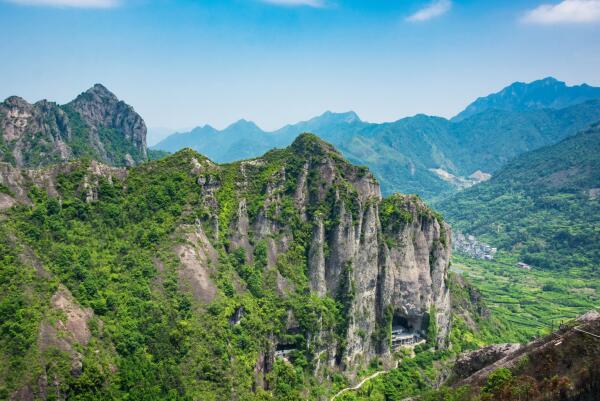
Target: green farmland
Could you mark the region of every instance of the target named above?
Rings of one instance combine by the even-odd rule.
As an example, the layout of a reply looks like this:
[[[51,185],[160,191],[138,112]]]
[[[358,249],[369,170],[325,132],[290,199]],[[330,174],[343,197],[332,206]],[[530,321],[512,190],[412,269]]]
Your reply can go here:
[[[518,261],[513,255],[500,254],[494,261],[477,260],[460,255],[454,255],[451,269],[462,275],[479,290],[492,314],[505,327],[497,341],[514,342],[527,341],[538,335],[547,333],[564,321],[571,319],[591,309],[600,309],[600,277],[593,275],[587,270],[575,268],[561,271],[551,271],[538,269],[524,270],[515,266]]]

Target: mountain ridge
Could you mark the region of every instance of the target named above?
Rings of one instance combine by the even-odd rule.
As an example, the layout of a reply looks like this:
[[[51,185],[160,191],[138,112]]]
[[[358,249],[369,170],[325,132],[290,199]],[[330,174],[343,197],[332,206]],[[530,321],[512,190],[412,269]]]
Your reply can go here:
[[[255,157],[271,148],[286,147],[300,132],[313,132],[333,144],[353,163],[369,166],[381,183],[384,194],[397,192],[418,194],[428,200],[440,198],[460,188],[478,183],[470,177],[478,172],[477,177],[486,177],[493,174],[513,157],[536,148],[554,143],[600,120],[600,100],[595,99],[558,109],[549,108],[518,111],[489,109],[457,121],[420,114],[390,122],[378,124],[362,121],[355,112],[335,113],[328,111],[311,119],[294,124],[289,124],[274,131],[257,130],[254,124],[250,130],[237,130],[231,125],[222,131],[199,129],[171,136],[153,147],[173,152],[182,147],[190,147],[218,162]]]
[[[571,86],[552,77],[547,77],[530,83],[516,82],[495,93],[479,98],[468,106],[461,112],[451,119],[455,121],[459,121],[478,113],[490,109],[495,109],[509,111],[519,111],[536,110],[548,108],[553,109],[560,109],[590,100],[600,98],[600,88],[593,87],[586,84]]]

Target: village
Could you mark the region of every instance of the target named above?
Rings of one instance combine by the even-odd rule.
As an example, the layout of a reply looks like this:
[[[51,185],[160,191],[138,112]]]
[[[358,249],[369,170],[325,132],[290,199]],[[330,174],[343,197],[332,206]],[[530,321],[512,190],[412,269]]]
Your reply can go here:
[[[452,237],[453,249],[458,252],[466,254],[476,259],[489,260],[493,260],[498,248],[496,248],[479,241],[472,235],[466,235],[460,232],[453,232]]]

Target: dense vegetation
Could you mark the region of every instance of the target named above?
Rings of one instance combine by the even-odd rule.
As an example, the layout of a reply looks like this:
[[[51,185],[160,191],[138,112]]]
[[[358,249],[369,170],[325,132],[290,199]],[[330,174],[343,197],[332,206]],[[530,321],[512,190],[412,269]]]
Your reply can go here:
[[[31,204],[21,204],[0,213],[0,289],[3,293],[0,309],[0,399],[22,392],[37,397],[78,399],[183,400],[218,400],[234,398],[242,400],[299,400],[320,398],[347,384],[339,369],[321,365],[320,375],[313,374],[320,362],[318,350],[322,342],[337,343],[341,354],[345,345],[352,291],[350,279],[343,282],[339,295],[318,297],[310,292],[307,268],[308,247],[313,229],[311,219],[303,220],[293,200],[299,178],[309,158],[318,166],[330,162],[336,178],[323,202],[314,201],[322,190],[323,177],[310,169],[305,177],[310,201],[304,213],[320,217],[328,231],[335,223],[336,194],[349,213],[357,213],[357,192],[347,179],[369,175],[365,168],[351,166],[329,145],[309,134],[301,136],[289,149],[271,151],[258,161],[216,165],[190,149],[128,170],[127,175],[90,175],[97,165],[85,160],[40,171],[52,177],[58,197],[32,184],[27,188]],[[250,236],[251,254],[234,245],[240,195],[244,197],[250,221],[267,216],[290,232],[287,248],[270,266],[268,240]],[[182,275],[180,248],[192,250],[199,246],[214,246],[215,261],[206,261],[207,287],[198,287]],[[257,361],[273,351],[277,342],[296,348],[287,358],[289,362],[278,359],[263,372]],[[90,329],[89,337],[82,341],[64,328],[66,319],[91,313],[82,324]],[[56,300],[57,294],[72,294],[73,304],[62,310]],[[391,219],[401,216],[398,201],[386,208]],[[208,245],[199,240],[204,235],[211,240]],[[275,191],[277,203],[267,196]],[[321,339],[312,335],[317,332],[325,333]]]
[[[152,149],[148,149],[148,160],[152,161],[153,160],[158,160],[170,155],[170,152],[160,150]]]
[[[192,158],[202,159],[200,155],[185,152],[131,171],[126,182],[100,182],[97,202],[87,204],[80,190],[88,163],[82,161],[74,172],[58,177],[61,202],[38,189],[32,188],[33,206],[22,206],[12,210],[3,226],[2,241],[23,241],[22,247],[31,247],[52,278],[44,279],[37,276],[31,267],[24,270],[16,263],[18,248],[13,245],[2,246],[2,340],[12,342],[3,346],[2,366],[13,367],[0,378],[0,390],[6,395],[23,385],[44,366],[35,358],[51,363],[44,373],[59,383],[59,391],[71,399],[225,399],[235,393],[241,399],[300,399],[299,394],[312,379],[305,370],[310,362],[302,352],[295,357],[295,365],[277,363],[269,377],[274,387],[269,393],[253,392],[254,368],[259,353],[267,348],[269,336],[283,334],[288,309],[294,310],[302,330],[310,330],[318,318],[324,326],[336,326],[341,321],[340,306],[335,300],[310,296],[306,291],[302,242],[298,242],[280,268],[282,272],[296,280],[297,291],[283,298],[275,290],[274,275],[264,271],[264,247],[257,246],[253,264],[248,264],[239,253],[226,253],[225,243],[221,245],[218,272],[218,298],[208,307],[199,303],[179,287],[173,246],[185,240],[177,228],[204,218],[205,209],[190,168]],[[70,355],[57,349],[50,355],[41,355],[36,346],[39,321],[52,315],[49,305],[50,289],[58,282],[66,285],[80,304],[93,309],[97,328],[89,345],[83,348],[83,374],[74,378],[70,373]],[[223,218],[229,215],[227,184],[220,194]],[[245,316],[238,325],[230,322],[231,316],[241,308]],[[29,297],[23,286],[42,286]],[[289,155],[278,153],[272,158],[282,161]],[[234,291],[235,282],[250,291]],[[221,180],[231,179],[226,168]],[[258,191],[266,182],[255,181]],[[266,181],[270,172],[262,170]]]
[[[600,264],[600,216],[598,212],[600,206],[600,125],[592,128],[552,146],[528,153],[512,161],[488,182],[469,189],[436,204],[457,230],[478,236],[483,240],[502,249],[520,254],[523,261],[537,267],[555,269],[583,268],[597,275]]]

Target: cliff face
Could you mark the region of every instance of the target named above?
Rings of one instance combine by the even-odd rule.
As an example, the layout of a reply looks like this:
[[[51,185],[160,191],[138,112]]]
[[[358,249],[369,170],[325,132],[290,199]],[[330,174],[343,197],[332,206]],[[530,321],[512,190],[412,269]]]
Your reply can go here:
[[[147,159],[146,146],[146,127],[141,117],[127,104],[119,100],[102,85],[97,84],[67,105],[61,105],[44,100],[31,104],[21,98],[13,96],[0,103],[0,160],[7,162],[19,167],[37,167],[81,157],[88,157],[112,165],[135,165]]]
[[[341,303],[348,318],[344,325],[342,339],[335,340],[327,331],[311,333],[316,353],[331,367],[356,368],[376,356],[388,357],[391,353],[390,340],[392,326],[414,332],[425,338],[432,324],[435,328],[435,345],[444,347],[449,328],[449,293],[446,283],[451,248],[450,228],[416,196],[395,195],[382,200],[379,184],[368,170],[348,164],[336,150],[313,135],[303,134],[285,151],[272,151],[262,158],[228,165],[229,176],[238,177],[229,182],[211,180],[215,168],[223,173],[223,167],[199,163],[196,170],[206,203],[210,223],[217,241],[220,235],[226,238],[230,253],[241,247],[246,255],[254,255],[255,249],[251,243],[266,241],[268,253],[267,268],[277,268],[280,259],[285,258],[294,242],[305,241],[307,274],[310,292],[337,300]],[[223,185],[234,188],[231,198],[232,218],[224,222],[222,208],[214,194],[222,190]],[[257,181],[266,169],[272,172],[264,184],[264,206],[249,216],[248,205],[255,203]],[[280,276],[280,288],[293,288],[296,284]],[[296,227],[306,228],[307,239],[298,238]]]
[[[382,199],[378,182],[366,168],[350,165],[333,147],[310,134],[303,134],[287,149],[274,150],[257,159],[219,165],[190,150],[129,169],[110,167],[94,161],[66,163],[28,171],[0,162],[0,218],[14,220],[6,229],[10,235],[27,243],[49,273],[73,295],[72,303],[90,307],[110,328],[100,345],[77,344],[83,355],[99,347],[112,357],[100,375],[108,381],[121,374],[122,365],[142,363],[131,359],[131,352],[149,352],[157,362],[157,373],[167,364],[180,373],[180,393],[195,399],[232,399],[230,388],[238,395],[272,390],[275,400],[280,396],[275,383],[288,362],[324,384],[337,371],[351,376],[376,357],[387,364],[393,363],[392,330],[410,332],[441,348],[447,343],[450,310],[447,272],[451,248],[449,227],[416,196],[398,195]],[[38,344],[54,344],[44,330],[46,308],[41,306]],[[7,388],[42,394],[34,381],[10,383]],[[73,354],[63,364],[86,372],[86,361]],[[90,119],[104,115],[89,109]],[[172,383],[161,384],[166,395]],[[149,327],[147,310],[154,311]],[[56,377],[70,377],[67,369]],[[312,386],[297,379],[296,386]],[[11,209],[17,203],[32,206]],[[68,379],[56,379],[63,388]],[[84,330],[88,319],[79,319]],[[133,301],[141,307],[130,308]]]

